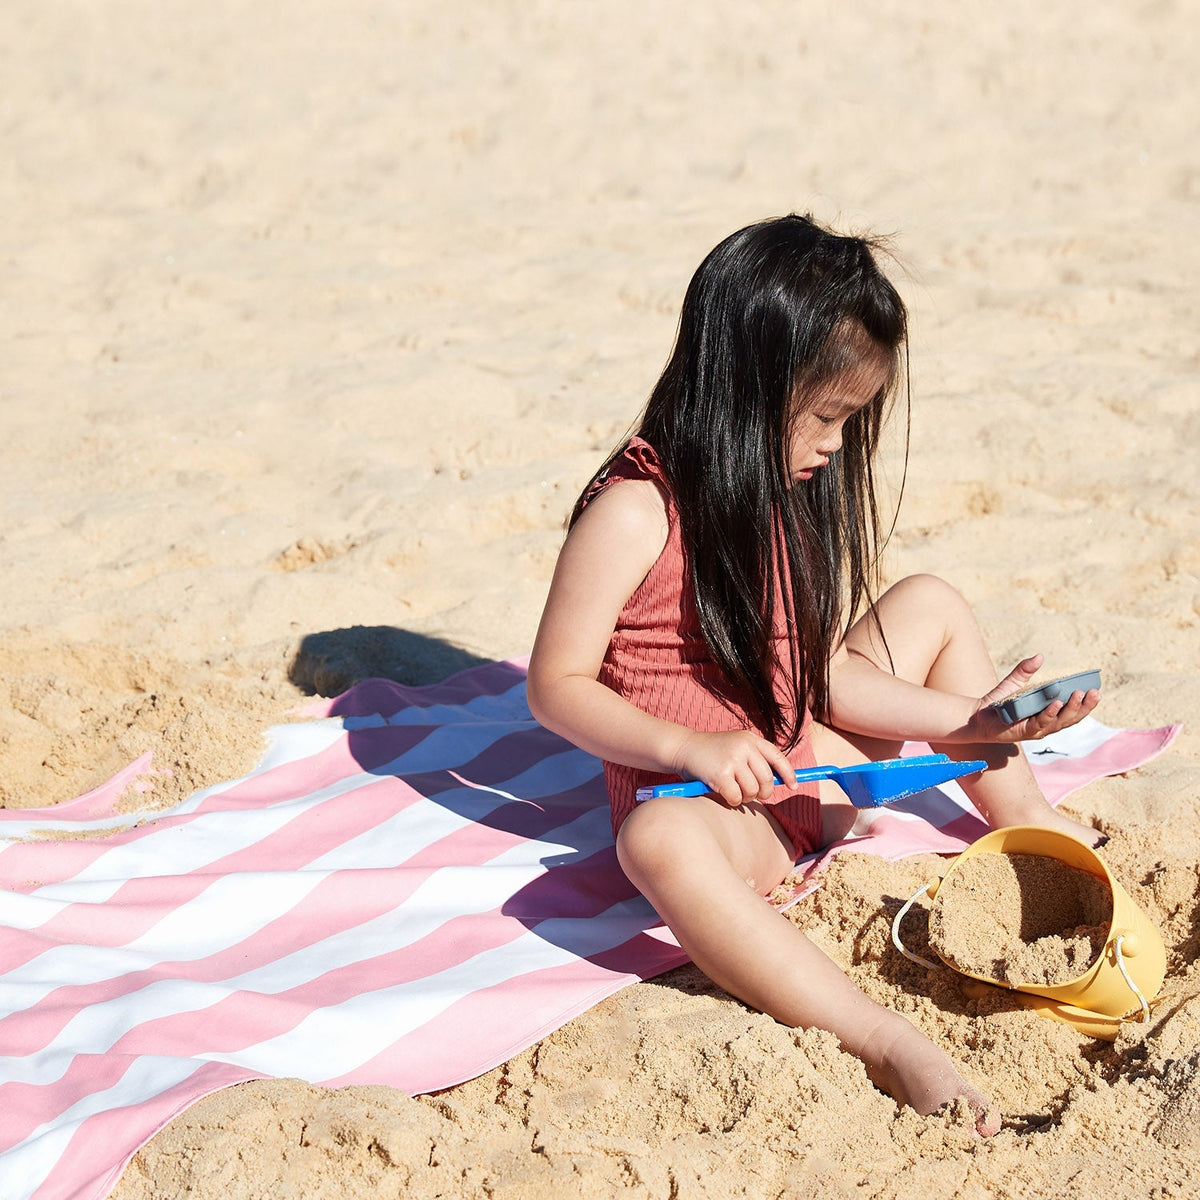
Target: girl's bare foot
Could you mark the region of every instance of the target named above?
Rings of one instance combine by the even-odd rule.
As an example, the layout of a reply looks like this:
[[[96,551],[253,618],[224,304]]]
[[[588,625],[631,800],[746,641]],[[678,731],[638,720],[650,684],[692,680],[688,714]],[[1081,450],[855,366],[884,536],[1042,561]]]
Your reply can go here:
[[[1061,832],[1077,839],[1092,848],[1096,848],[1104,844],[1108,838],[1098,830],[1090,826],[1085,825],[1046,805],[1039,805],[1032,815],[1023,819],[1014,819],[1004,824],[1028,824]]]
[[[1038,824],[1067,834],[1083,842],[1092,848],[1096,848],[1107,842],[1108,838],[1098,830],[1074,820],[1052,809],[1052,821],[1039,821]]]
[[[873,1082],[899,1102],[912,1108],[920,1115],[931,1115],[960,1097],[967,1102],[975,1116],[975,1128],[980,1136],[987,1137],[997,1133],[1001,1123],[1001,1116],[984,1095],[965,1081],[945,1054],[931,1041],[905,1020],[897,1016],[876,1031],[859,1053]]]

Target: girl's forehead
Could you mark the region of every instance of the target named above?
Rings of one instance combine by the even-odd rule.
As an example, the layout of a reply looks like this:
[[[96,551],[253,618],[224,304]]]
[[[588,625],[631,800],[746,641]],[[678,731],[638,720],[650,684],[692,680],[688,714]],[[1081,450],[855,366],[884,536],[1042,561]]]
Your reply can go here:
[[[830,386],[848,392],[865,392],[869,398],[875,394],[889,382],[893,368],[892,359],[879,353],[866,356],[831,379]]]
[[[838,405],[851,410],[861,408],[877,397],[887,386],[891,378],[893,362],[884,355],[870,355],[863,358],[822,382],[813,389],[800,389],[806,391],[811,402],[818,401]]]

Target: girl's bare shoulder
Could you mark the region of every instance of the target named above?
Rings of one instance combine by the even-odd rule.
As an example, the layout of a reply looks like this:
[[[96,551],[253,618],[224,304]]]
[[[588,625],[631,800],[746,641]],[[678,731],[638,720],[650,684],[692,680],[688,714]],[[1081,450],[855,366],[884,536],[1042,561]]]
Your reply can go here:
[[[529,680],[536,693],[547,678],[580,672],[595,677],[614,632],[621,610],[661,554],[669,532],[664,497],[650,480],[624,480],[607,485],[589,501],[569,532],[558,559],[531,660]]]
[[[652,563],[662,552],[669,534],[669,523],[666,498],[660,486],[652,479],[622,479],[613,481],[589,501],[580,516],[572,532],[605,541],[615,540],[624,544],[638,559],[649,555],[648,562]]]

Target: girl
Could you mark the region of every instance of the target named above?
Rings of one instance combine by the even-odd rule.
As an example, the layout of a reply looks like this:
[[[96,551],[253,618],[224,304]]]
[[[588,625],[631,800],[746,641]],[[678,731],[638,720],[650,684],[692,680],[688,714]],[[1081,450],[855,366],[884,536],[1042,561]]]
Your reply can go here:
[[[879,535],[873,464],[882,422],[906,358],[906,313],[901,299],[877,266],[868,240],[837,235],[795,215],[750,226],[725,239],[701,264],[685,295],[676,344],[634,437],[608,460],[579,499],[556,569],[529,666],[528,698],[537,720],[604,760],[620,863],[696,963],[727,991],[788,1025],[830,1029],[884,1091],[925,1115],[962,1096],[974,1109],[980,1134],[996,1132],[1000,1117],[937,1046],[899,1015],[872,1002],[795,927],[762,900],[801,856],[847,834],[856,813],[833,785],[789,786],[795,767],[895,757],[904,739],[924,741],[957,758],[986,759],[992,769],[960,781],[989,825],[1042,824],[1094,842],[1097,834],[1050,809],[1015,744],[1073,724],[1096,706],[1098,693],[1077,694],[1016,725],[1006,726],[991,705],[1024,688],[1042,661],[1028,657],[999,684],[970,608],[952,588],[932,576],[909,577],[872,599]],[[702,778],[712,790],[700,799],[662,798],[635,805],[637,787],[682,778]]]

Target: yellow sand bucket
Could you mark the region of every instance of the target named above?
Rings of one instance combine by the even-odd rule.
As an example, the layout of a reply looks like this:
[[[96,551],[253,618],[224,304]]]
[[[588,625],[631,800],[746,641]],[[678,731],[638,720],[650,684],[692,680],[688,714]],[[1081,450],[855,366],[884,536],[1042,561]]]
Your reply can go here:
[[[1046,856],[1105,881],[1113,900],[1110,927],[1105,946],[1090,967],[1079,978],[1055,985],[1013,984],[965,971],[946,961],[947,966],[973,979],[1020,993],[1021,1002],[1040,1014],[1069,1023],[1089,1036],[1113,1040],[1123,1020],[1138,1012],[1148,1020],[1150,1002],[1158,993],[1165,977],[1166,955],[1161,935],[1092,849],[1068,834],[1032,826],[1018,826],[991,831],[961,852],[938,882],[923,886],[898,912],[892,924],[892,941],[904,956],[931,967],[938,965],[905,949],[898,934],[905,913],[922,894],[934,897],[939,886],[961,864],[981,852]]]

